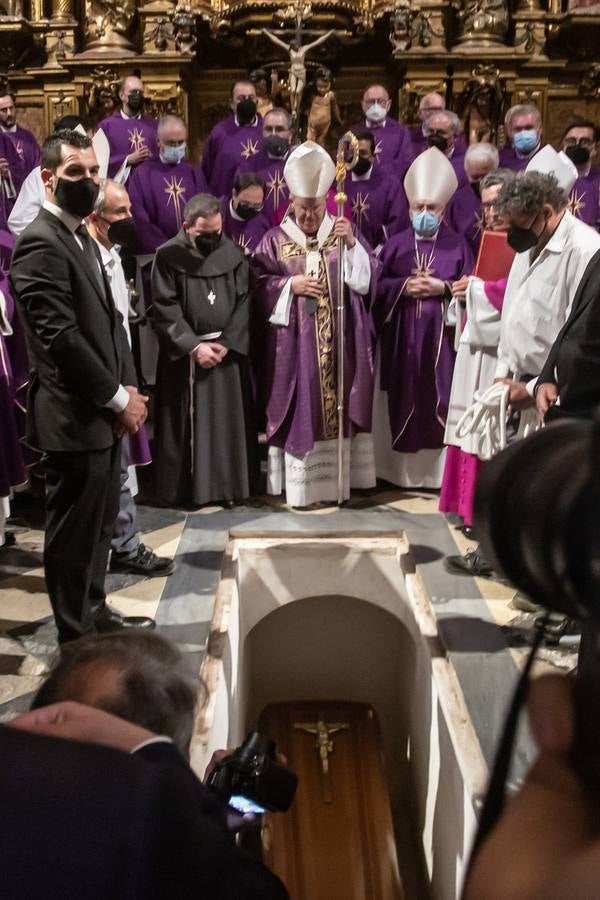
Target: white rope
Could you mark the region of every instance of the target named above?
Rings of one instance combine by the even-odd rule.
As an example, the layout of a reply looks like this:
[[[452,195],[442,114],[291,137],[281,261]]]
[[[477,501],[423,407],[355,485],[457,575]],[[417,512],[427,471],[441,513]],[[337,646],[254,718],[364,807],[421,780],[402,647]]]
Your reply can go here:
[[[483,460],[489,460],[507,446],[506,428],[510,389],[509,385],[498,381],[484,391],[475,393],[475,402],[465,412],[456,425],[455,433],[458,440],[472,436],[476,455]],[[522,439],[537,430],[542,424],[535,407],[521,411],[517,439]]]

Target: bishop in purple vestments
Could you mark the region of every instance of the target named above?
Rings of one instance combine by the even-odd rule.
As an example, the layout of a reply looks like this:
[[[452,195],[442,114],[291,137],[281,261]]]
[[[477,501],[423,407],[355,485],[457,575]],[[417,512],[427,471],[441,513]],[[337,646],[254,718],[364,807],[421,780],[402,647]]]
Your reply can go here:
[[[265,233],[272,227],[270,222],[263,212],[263,207],[265,190],[263,181],[251,171],[237,176],[230,196],[221,198],[221,205],[224,234],[235,243],[248,255],[252,254]]]
[[[257,282],[253,300],[260,352],[254,356],[262,362],[256,377],[266,406],[266,431],[268,446],[268,490],[278,494],[282,488],[282,465],[285,470],[285,486],[288,504],[301,507],[319,501],[335,501],[337,494],[337,369],[336,318],[338,264],[337,237],[343,238],[345,272],[345,359],[344,433],[347,438],[366,437],[371,429],[373,370],[370,306],[377,264],[354,235],[348,219],[334,220],[326,211],[325,196],[336,169],[323,147],[308,141],[293,151],[286,167],[286,180],[293,196],[291,214],[262,238],[252,262]],[[362,487],[375,483],[371,454],[364,444],[360,466],[352,464],[355,441],[349,441],[345,449],[349,455],[350,477],[345,479],[345,491],[349,495],[350,482]]]
[[[155,120],[142,115],[144,99],[144,86],[142,80],[134,76],[128,76],[122,83],[119,94],[122,104],[122,109],[103,119],[99,126],[106,134],[111,150],[108,171],[108,176],[112,178],[120,171],[125,163],[127,166],[119,177],[124,182],[134,168],[142,162],[157,157],[157,124]]]
[[[414,156],[409,130],[405,125],[399,123],[389,115],[391,102],[387,89],[382,85],[369,85],[364,93],[361,105],[365,116],[363,120],[348,127],[353,132],[368,130],[372,132],[375,140],[375,153],[376,165],[385,167],[389,170],[399,179],[403,177]]]
[[[0,94],[0,131],[12,141],[14,147],[20,158],[22,164],[21,183],[24,179],[40,162],[40,147],[33,134],[28,130],[16,124],[16,110],[14,98],[10,93]]]
[[[159,158],[155,160],[147,160],[136,167],[127,184],[141,252],[147,254],[154,253],[159,246],[176,235],[183,225],[185,204],[196,194],[208,192],[202,170],[184,158],[186,151],[186,127],[182,119],[176,116],[165,116],[160,120],[157,136]]]
[[[234,84],[231,102],[232,113],[212,129],[203,146],[202,167],[210,192],[217,197],[229,194],[232,188],[236,172],[241,164],[250,160],[259,154],[262,142],[262,118],[257,114],[255,86],[250,82],[241,81]]]
[[[265,185],[265,194],[262,212],[272,225],[280,224],[286,213],[289,205],[289,191],[282,173],[289,154],[292,134],[290,114],[285,110],[280,108],[273,108],[264,116],[262,145],[258,153],[241,161],[235,176],[247,172],[257,173]]]
[[[448,159],[435,148],[431,148],[413,162],[404,181],[410,204],[412,226],[389,240],[381,256],[382,267],[374,313],[379,341],[380,376],[379,414],[375,421],[376,462],[378,476],[406,487],[439,487],[443,470],[443,440],[455,355],[453,344],[454,332],[445,322],[446,305],[450,297],[449,284],[472,269],[473,256],[467,242],[442,221],[444,208],[456,188],[456,178]]]

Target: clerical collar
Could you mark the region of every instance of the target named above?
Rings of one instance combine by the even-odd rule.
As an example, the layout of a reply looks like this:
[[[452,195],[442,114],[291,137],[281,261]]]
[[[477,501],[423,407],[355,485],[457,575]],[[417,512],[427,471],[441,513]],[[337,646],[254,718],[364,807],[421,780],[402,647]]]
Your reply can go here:
[[[251,123],[240,123],[238,119],[236,114],[234,114],[234,118],[235,122],[238,127],[256,127],[258,124],[258,115],[257,113]]]
[[[243,222],[245,221],[242,217],[237,214],[233,206],[233,201],[231,198],[229,201],[229,211],[232,218],[236,221]]]
[[[378,128],[378,127],[385,128],[387,121],[387,117],[380,123],[370,123],[370,122],[367,117],[365,120],[365,124],[367,129]]]
[[[16,122],[13,126],[9,127],[4,126],[4,125],[0,126],[2,132],[11,133],[16,133],[17,129],[17,127]]]
[[[587,177],[589,174],[591,170],[592,166],[591,160],[587,163],[586,168],[582,170],[578,169],[578,177]]]
[[[370,180],[373,170],[373,163],[370,167],[364,175],[358,175],[353,171],[351,171],[351,179],[353,182],[358,181],[365,181]]]
[[[126,120],[137,119],[141,119],[141,112],[132,116],[127,115],[121,108],[120,113],[122,118]]]

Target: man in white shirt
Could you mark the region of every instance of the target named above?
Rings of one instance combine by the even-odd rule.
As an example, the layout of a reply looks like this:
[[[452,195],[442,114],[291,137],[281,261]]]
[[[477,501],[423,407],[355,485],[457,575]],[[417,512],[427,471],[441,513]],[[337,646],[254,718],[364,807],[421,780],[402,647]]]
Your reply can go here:
[[[143,428],[130,438],[124,437],[122,443],[119,510],[112,536],[110,571],[144,575],[148,577],[159,577],[171,574],[174,570],[173,559],[158,557],[152,550],[141,543],[136,528],[136,509],[132,494],[129,473],[130,461],[141,464],[149,461],[148,445]],[[128,288],[120,257],[116,245],[125,246],[135,238],[135,227],[131,212],[131,203],[126,188],[115,181],[105,180],[101,184],[94,210],[88,218],[88,229],[97,244],[116,308],[122,316],[129,343],[131,344],[128,318],[130,313]]]

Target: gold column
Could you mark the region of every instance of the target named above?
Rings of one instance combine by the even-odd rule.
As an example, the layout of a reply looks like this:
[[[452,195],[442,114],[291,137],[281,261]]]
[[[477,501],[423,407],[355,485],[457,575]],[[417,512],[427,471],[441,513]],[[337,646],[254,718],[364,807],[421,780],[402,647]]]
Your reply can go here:
[[[54,23],[69,23],[73,21],[73,0],[52,0],[52,10],[51,21]]]

